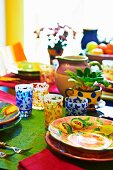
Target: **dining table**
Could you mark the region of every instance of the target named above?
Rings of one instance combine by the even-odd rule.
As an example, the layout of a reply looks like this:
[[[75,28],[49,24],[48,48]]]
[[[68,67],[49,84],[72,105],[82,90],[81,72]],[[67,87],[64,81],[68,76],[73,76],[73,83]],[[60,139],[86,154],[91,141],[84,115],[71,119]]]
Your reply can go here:
[[[45,127],[45,119],[44,110],[40,110],[32,109],[32,115],[28,118],[21,118],[18,122],[13,124],[10,128],[4,129],[0,129],[0,141],[5,142],[12,146],[14,146],[25,149],[30,147],[30,150],[24,153],[19,154],[15,154],[10,157],[6,158],[0,158],[0,169],[17,170],[15,169],[26,170],[54,170],[67,168],[73,170],[92,169],[112,169],[113,165],[113,161],[109,160],[104,160],[106,159],[94,161],[86,158],[82,159],[81,157],[74,156],[69,156],[65,151],[60,148],[59,144],[55,145],[54,140],[51,141],[51,139],[48,135],[48,131]],[[15,85],[19,84],[23,84],[37,82],[41,81],[38,79],[26,79],[18,77],[18,75],[13,73],[9,73],[2,77],[7,79],[0,79],[0,87],[6,87],[10,90],[8,92],[0,90],[0,100],[11,104],[16,105],[15,92]],[[102,91],[102,100],[105,104],[101,107],[93,111],[88,111],[87,115],[93,116],[102,117],[113,120],[113,96],[111,92],[104,90],[106,91]],[[59,94],[60,93],[54,81],[49,84],[49,93],[55,93]],[[0,149],[0,151],[7,153],[14,153],[10,150]],[[65,117],[65,105],[63,108],[63,112],[62,116]]]
[[[59,170],[63,169],[80,170],[86,169],[93,170],[93,169],[100,170],[100,169],[105,170],[112,170],[113,166],[113,159],[105,159],[94,161],[92,158],[91,160],[86,158],[82,159],[81,157],[74,156],[76,157],[71,157],[64,152],[58,148],[51,147],[53,146],[55,141],[53,139],[52,144],[48,136],[48,129],[45,128],[45,119],[44,110],[38,110],[32,109],[32,114],[31,116],[27,118],[23,118],[16,124],[9,128],[4,130],[0,129],[0,141],[5,142],[9,145],[18,147],[24,149],[30,148],[31,149],[27,151],[19,154],[15,154],[7,158],[0,158],[0,169],[17,170],[15,169],[26,170]],[[15,105],[16,103],[15,95],[0,90],[0,101],[2,101]],[[2,149],[0,147],[0,151],[2,151],[9,154],[9,153],[13,153],[12,150]],[[104,112],[104,107],[108,107],[108,111],[110,106],[111,110],[111,114],[113,115],[113,109],[111,105],[110,105],[102,107]],[[63,113],[62,115],[64,118],[65,114],[65,107],[63,107]],[[94,113],[92,111],[92,117]],[[62,148],[62,143],[61,146]]]

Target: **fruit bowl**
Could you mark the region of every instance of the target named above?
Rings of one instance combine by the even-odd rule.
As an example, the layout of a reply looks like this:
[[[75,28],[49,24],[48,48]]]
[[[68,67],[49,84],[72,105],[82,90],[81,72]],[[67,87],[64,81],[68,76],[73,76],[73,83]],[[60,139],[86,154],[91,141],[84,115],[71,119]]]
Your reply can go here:
[[[102,65],[102,60],[113,60],[113,55],[107,54],[94,54],[86,53],[86,55],[90,61],[97,61],[101,63]]]

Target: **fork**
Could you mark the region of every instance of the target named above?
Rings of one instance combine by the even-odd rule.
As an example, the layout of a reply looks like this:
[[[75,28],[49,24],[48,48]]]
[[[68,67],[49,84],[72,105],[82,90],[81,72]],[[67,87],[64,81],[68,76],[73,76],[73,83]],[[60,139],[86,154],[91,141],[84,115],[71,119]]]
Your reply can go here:
[[[0,142],[0,147],[2,148],[11,149],[16,153],[18,154],[21,153],[28,151],[33,148],[21,149],[20,148],[13,146],[11,146],[4,142]]]
[[[0,158],[7,158],[13,155],[14,155],[14,153],[12,154],[7,154],[3,152],[0,151]]]

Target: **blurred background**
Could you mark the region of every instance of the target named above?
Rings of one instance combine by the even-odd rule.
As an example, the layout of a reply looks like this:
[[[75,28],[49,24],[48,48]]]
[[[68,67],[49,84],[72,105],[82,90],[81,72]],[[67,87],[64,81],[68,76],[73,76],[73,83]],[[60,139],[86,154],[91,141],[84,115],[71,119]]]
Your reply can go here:
[[[67,25],[72,28],[76,33],[76,37],[73,41],[69,41],[69,42],[64,51],[62,55],[74,54],[79,53],[81,49],[81,40],[83,36],[83,29],[98,29],[98,36],[101,40],[105,39],[109,39],[113,37],[113,33],[112,10],[112,0],[97,0],[93,1],[89,0],[50,0],[0,0],[0,20],[1,24],[0,29],[0,46],[7,45],[11,45],[17,42],[21,42],[26,56],[28,61],[36,61],[40,62],[49,63],[49,58],[47,48],[47,42],[45,37],[41,36],[37,37],[34,31],[39,30],[43,28],[55,27],[58,22],[62,25]]]

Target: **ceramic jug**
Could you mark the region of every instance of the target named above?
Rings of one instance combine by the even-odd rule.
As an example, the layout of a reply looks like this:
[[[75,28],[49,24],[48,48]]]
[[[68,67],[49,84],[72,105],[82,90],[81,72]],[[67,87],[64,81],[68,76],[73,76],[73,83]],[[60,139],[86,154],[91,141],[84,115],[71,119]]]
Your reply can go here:
[[[97,35],[97,31],[99,30],[95,29],[83,29],[83,36],[81,42],[81,48],[84,49],[85,49],[88,42],[93,41],[99,43],[98,36]]]
[[[55,82],[58,89],[60,93],[61,94],[65,97],[66,96],[65,92],[67,88],[71,88],[75,85],[74,82],[70,82],[68,81],[69,77],[66,72],[66,70],[76,71],[74,70],[77,68],[81,68],[83,71],[86,67],[90,67],[92,65],[90,64],[97,65],[98,65],[98,62],[95,61],[94,63],[94,61],[90,63],[88,63],[88,57],[86,56],[66,56],[64,57],[60,56],[55,57],[58,59],[59,65],[56,71],[55,78]]]
[[[68,88],[73,87],[74,83],[72,82],[68,82],[69,77],[65,71],[69,69],[70,70],[75,71],[75,68],[79,67],[83,69],[86,67],[89,67],[88,62],[88,57],[84,56],[64,56],[66,57],[57,56],[57,57],[59,64],[59,65],[56,71],[55,77],[55,81],[58,89],[63,96],[65,96],[65,90]]]

